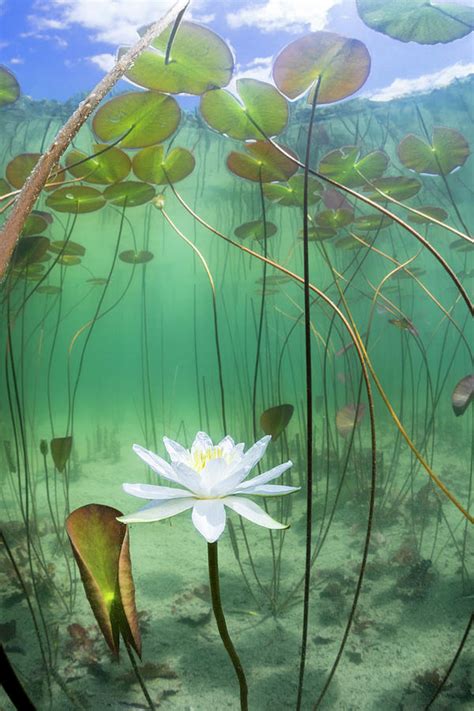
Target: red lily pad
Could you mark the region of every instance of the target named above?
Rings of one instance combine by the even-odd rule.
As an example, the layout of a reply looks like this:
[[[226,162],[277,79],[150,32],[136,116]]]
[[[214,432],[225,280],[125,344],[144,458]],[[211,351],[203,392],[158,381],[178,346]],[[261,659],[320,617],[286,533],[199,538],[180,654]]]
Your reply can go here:
[[[461,379],[457,384],[452,395],[452,407],[456,417],[463,415],[469,405],[474,399],[474,375],[471,374]]]
[[[16,78],[12,72],[5,67],[1,66],[0,69],[0,107],[2,107],[14,103],[18,98],[20,94],[20,87]]]
[[[108,150],[95,157],[87,158],[87,154],[75,149],[69,152],[66,156],[65,161],[69,171],[73,176],[94,184],[113,184],[126,178],[130,171],[131,165],[131,161],[125,152],[116,147],[108,148]],[[101,144],[96,144],[92,146],[94,154],[107,146]],[[79,165],[74,165],[85,158],[86,160]]]
[[[360,156],[361,150],[356,146],[345,146],[330,152],[321,159],[319,166],[319,172],[324,175],[333,179],[346,186],[351,188],[365,185],[368,180],[371,181],[381,177],[385,171],[388,165],[389,159],[386,153],[380,150],[374,151],[361,158]]]
[[[125,72],[125,77],[132,82],[146,88],[173,94],[185,93],[199,95],[209,90],[226,86],[232,77],[234,62],[232,54],[227,44],[214,31],[192,22],[182,21],[175,36],[171,49],[170,61],[166,64],[166,51],[172,27],[171,25],[135,60],[133,66]],[[119,49],[119,58],[129,50],[128,46]],[[138,31],[142,35],[149,27],[145,26]]]
[[[266,434],[272,436],[272,441],[276,441],[281,434],[287,427],[293,415],[294,410],[294,406],[290,404],[283,404],[274,406],[266,410],[261,414],[260,421],[261,427]]]
[[[101,106],[94,116],[92,125],[96,136],[105,143],[113,142],[131,130],[120,142],[121,148],[142,148],[166,140],[174,133],[179,124],[181,112],[176,100],[169,96],[152,91],[144,92],[127,92],[111,99]]]
[[[235,229],[234,233],[238,238],[243,240],[247,239],[262,240],[265,238],[265,224],[260,220],[244,223]],[[267,239],[273,236],[277,231],[276,225],[267,221],[266,224],[266,235]]]
[[[254,120],[267,136],[275,136],[282,132],[288,122],[288,107],[286,99],[270,84],[250,78],[237,79],[236,86],[240,101],[227,90],[219,89],[206,92],[201,98],[200,105],[200,112],[209,126],[220,133],[239,140],[256,139],[262,139],[262,133],[253,125],[248,116]]]
[[[308,97],[308,103],[312,102],[315,82],[320,78],[320,83],[317,100],[319,104],[332,103],[350,96],[363,86],[370,72],[370,56],[364,44],[358,40],[346,38],[332,32],[314,32],[292,42],[277,56],[273,69],[273,78],[279,90],[290,99],[295,99],[303,94],[311,87],[313,88]]]
[[[250,180],[264,183],[278,181],[286,181],[297,171],[298,167],[294,161],[284,155],[270,143],[265,141],[256,141],[245,144],[247,153],[231,152],[227,159],[227,165],[229,170],[240,177]],[[289,149],[285,147],[284,149],[286,153],[297,158],[295,154]]]
[[[365,409],[365,405],[361,403],[357,406],[354,404],[348,404],[339,410],[336,415],[336,427],[340,435],[345,438],[352,433],[353,429],[359,425],[364,417]]]
[[[133,170],[135,174],[140,180],[156,184],[163,185],[178,182],[188,176],[193,170],[195,166],[195,160],[191,152],[183,148],[174,148],[165,155],[165,149],[163,145],[146,147],[136,154],[133,159]]]
[[[445,127],[434,127],[432,133],[432,140],[430,145],[418,136],[411,134],[407,135],[398,146],[398,156],[403,165],[409,169],[418,173],[434,175],[447,175],[463,165],[470,154],[469,144],[461,133],[453,129]]]
[[[286,183],[266,183],[263,188],[265,197],[269,200],[283,206],[294,206],[303,207],[304,175],[302,174],[293,175]],[[308,205],[315,205],[321,198],[322,186],[317,180],[310,176],[308,177]]]
[[[133,181],[125,181],[106,188],[103,194],[106,199],[114,205],[130,207],[140,206],[151,200],[155,195],[155,189],[146,183]]]
[[[86,213],[95,211],[103,207],[106,203],[103,194],[96,189],[90,187],[74,185],[76,186],[67,186],[59,189],[48,196],[46,203],[49,207],[59,212],[78,214]]]
[[[140,657],[141,643],[135,599],[135,592],[132,574],[128,535],[128,527],[116,520],[122,514],[118,509],[98,504],[89,504],[73,511],[66,520],[66,528],[81,576],[87,598],[104,638],[113,654],[118,658],[120,633]]]

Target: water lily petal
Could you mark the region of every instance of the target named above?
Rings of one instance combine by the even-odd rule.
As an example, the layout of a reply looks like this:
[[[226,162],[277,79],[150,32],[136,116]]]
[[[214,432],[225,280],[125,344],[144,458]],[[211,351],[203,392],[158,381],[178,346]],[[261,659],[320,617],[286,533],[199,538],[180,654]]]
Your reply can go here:
[[[135,513],[122,516],[117,519],[123,523],[151,522],[165,519],[178,514],[192,507],[196,500],[190,497],[156,502],[152,502]]]
[[[190,496],[191,491],[176,488],[143,484],[133,484],[125,483],[121,486],[125,492],[140,498],[158,500],[167,500],[186,497]]]
[[[208,434],[204,432],[198,432],[195,438],[191,448],[191,456],[196,452],[204,453],[209,448],[213,447],[212,441]]]
[[[285,529],[290,526],[278,522],[268,515],[259,505],[248,499],[238,496],[231,496],[221,499],[222,502],[238,514],[256,524],[271,529]]]
[[[227,435],[227,436],[222,439],[218,444],[217,447],[219,447],[225,455],[229,454],[233,451],[235,447],[235,443],[232,437],[231,437]]]
[[[239,490],[245,490],[245,493],[248,493],[248,489],[257,485],[265,484],[270,481],[281,476],[282,473],[292,466],[292,462],[290,461],[285,462],[287,463],[283,463],[243,483],[239,486]]]
[[[168,454],[170,458],[173,463],[178,462],[182,462],[189,463],[190,457],[190,452],[180,444],[172,440],[167,437],[163,437],[163,442]]]
[[[136,454],[157,473],[161,476],[171,481],[176,482],[178,481],[177,477],[172,467],[163,459],[154,453],[144,448],[137,444],[133,444],[133,449]]]
[[[272,496],[285,495],[300,490],[300,487],[281,485],[257,485],[253,486],[241,487],[235,490],[235,494],[240,494],[240,493],[248,495]]]
[[[195,502],[193,507],[192,518],[193,523],[196,528],[210,544],[217,541],[223,532],[225,527],[226,517],[225,509],[221,500],[200,500]]]
[[[206,490],[203,484],[200,474],[184,463],[180,462],[173,465],[177,483],[199,496],[206,496]]]
[[[229,466],[224,458],[216,458],[208,461],[199,476],[199,479],[203,490],[207,496],[214,496],[220,494],[220,485],[223,479],[225,479]]]
[[[240,459],[232,463],[227,473],[226,477],[222,479],[219,489],[219,495],[226,493],[231,493],[246,477],[250,471],[260,460],[264,455],[271,438],[270,434],[257,441]]]

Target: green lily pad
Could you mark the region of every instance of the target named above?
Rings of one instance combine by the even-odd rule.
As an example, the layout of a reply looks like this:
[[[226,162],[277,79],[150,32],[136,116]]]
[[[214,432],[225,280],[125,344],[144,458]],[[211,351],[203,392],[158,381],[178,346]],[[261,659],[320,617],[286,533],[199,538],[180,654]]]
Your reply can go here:
[[[59,212],[78,214],[86,213],[95,211],[103,207],[106,202],[104,196],[97,189],[89,187],[76,185],[61,188],[52,193],[46,200],[47,206]]]
[[[135,592],[132,574],[128,535],[128,527],[116,520],[122,513],[114,508],[97,504],[89,504],[73,511],[66,520],[66,528],[80,573],[86,595],[104,638],[113,654],[118,658],[120,633],[127,643],[141,656],[141,643],[137,612],[135,604]]]
[[[43,285],[39,287],[38,287],[36,291],[41,294],[50,295],[54,295],[59,294],[62,290],[60,287],[52,285]]]
[[[140,206],[151,200],[155,194],[155,189],[146,183],[134,181],[126,181],[115,185],[110,186],[105,189],[103,194],[106,199],[114,205],[130,207]]]
[[[95,114],[92,123],[94,131],[99,140],[106,143],[115,141],[132,128],[120,143],[121,148],[142,148],[166,140],[174,133],[179,124],[181,112],[176,100],[169,96],[151,91],[144,92],[130,92],[122,94],[107,101]]]
[[[1,197],[12,192],[12,188],[4,178],[0,178],[0,197]]]
[[[464,238],[459,239],[455,240],[448,246],[452,249],[458,252],[469,252],[474,249],[473,244]]]
[[[228,91],[223,89],[212,90],[205,93],[200,99],[200,112],[209,126],[220,133],[239,140],[256,139],[262,139],[262,133],[249,121],[248,114],[268,136],[275,136],[282,132],[288,122],[288,107],[286,99],[270,84],[250,78],[238,79],[236,85],[240,101]]]
[[[361,244],[355,239],[351,235],[347,235],[339,239],[335,242],[335,246],[346,251],[350,251],[361,248]]]
[[[346,38],[330,32],[314,32],[292,42],[277,56],[273,68],[273,78],[279,90],[290,99],[295,99],[313,87],[308,97],[308,103],[312,103],[315,82],[321,77],[317,100],[319,104],[333,103],[354,94],[365,83],[370,71],[371,60],[367,48],[360,40]]]
[[[346,186],[351,188],[365,185],[367,180],[371,181],[381,177],[386,170],[389,160],[387,154],[383,151],[379,150],[371,152],[364,157],[360,159],[360,149],[356,146],[345,146],[330,152],[321,159],[319,166],[319,172],[324,175],[333,179]]]
[[[81,258],[75,255],[63,254],[57,258],[57,263],[63,266],[69,267],[74,266],[81,264]]]
[[[262,240],[265,238],[264,221],[258,220],[244,223],[234,230],[234,234],[240,239],[245,240],[245,239]],[[275,224],[267,221],[266,224],[266,235],[267,239],[276,234],[277,228]]]
[[[26,153],[18,155],[9,162],[5,171],[7,180],[13,188],[21,189],[26,180],[29,176],[41,156],[39,153]],[[55,176],[55,169],[52,169],[48,182],[64,182],[64,175]],[[44,190],[54,190],[54,187],[45,187]]]
[[[28,216],[25,222],[22,232],[22,236],[29,236],[38,234],[42,232],[52,223],[53,219],[49,213],[37,210],[33,210]]]
[[[172,25],[153,41],[150,48],[141,53],[129,70],[125,73],[125,77],[134,83],[146,88],[173,94],[185,93],[199,95],[211,89],[220,88],[227,85],[232,77],[234,62],[232,54],[226,43],[214,32],[193,22],[182,21],[173,41],[169,63],[165,65],[165,56]],[[119,58],[129,50],[128,46],[119,49]],[[142,36],[147,27],[138,30]]]
[[[409,212],[407,219],[411,222],[417,224],[426,224],[432,222],[432,218],[436,220],[444,222],[448,217],[448,213],[442,208],[435,206],[417,206],[417,210],[425,215],[418,215],[414,213]]]
[[[87,283],[89,283],[94,286],[99,286],[107,284],[108,280],[107,278],[93,277],[89,279],[87,279]]]
[[[362,215],[355,219],[353,225],[353,229],[358,232],[362,232],[379,230],[388,227],[392,224],[392,220],[387,215],[374,214],[370,215]]]
[[[14,103],[18,98],[20,94],[20,87],[13,73],[5,67],[1,66],[0,69],[0,107]]]
[[[467,35],[474,27],[474,8],[454,2],[431,2],[427,0],[374,0],[357,0],[357,10],[364,23],[373,29],[403,42],[415,42],[423,44],[447,43]]]
[[[140,251],[136,252],[132,250],[128,250],[120,253],[118,258],[123,262],[131,264],[144,264],[151,261],[154,257],[153,253],[145,250]]]
[[[412,197],[418,193],[422,186],[419,180],[413,178],[409,178],[397,176],[382,178],[372,181],[372,186],[383,192],[388,196],[400,200],[406,200]],[[375,202],[384,201],[384,197],[374,190],[369,186],[363,190],[368,193],[368,197]]]
[[[67,436],[63,437],[59,437],[55,438],[50,441],[50,449],[52,458],[56,468],[59,472],[63,472],[71,453],[73,440],[71,436]]]
[[[288,425],[293,415],[294,410],[294,406],[290,404],[282,404],[270,408],[266,410],[261,414],[260,421],[261,428],[267,435],[271,435],[273,443],[275,442]]]
[[[265,141],[255,141],[245,145],[247,153],[231,152],[227,159],[227,165],[231,172],[243,178],[258,182],[263,182],[286,181],[295,173],[298,168],[297,164],[292,160],[284,155],[270,143]],[[285,152],[297,158],[295,154],[289,149],[285,147]]]
[[[133,163],[133,170],[136,176],[141,180],[160,185],[164,185],[178,182],[188,176],[193,170],[195,166],[195,161],[191,152],[183,148],[174,148],[165,155],[165,149],[163,145],[158,145],[145,148],[140,151],[134,156]]]
[[[16,244],[12,259],[12,266],[18,268],[22,268],[39,262],[49,248],[50,242],[48,238],[41,236],[32,236],[22,237]]]
[[[51,252],[65,256],[85,256],[85,247],[78,243],[69,240],[67,241],[55,241],[50,243],[48,249]]]
[[[94,184],[114,184],[126,178],[130,171],[131,167],[131,161],[125,152],[116,147],[111,147],[105,152],[99,155],[89,159],[79,165],[74,164],[87,158],[87,154],[75,149],[69,152],[66,156],[65,161],[69,171],[73,176]],[[94,154],[107,146],[101,144],[96,144],[92,146]]]
[[[294,206],[303,207],[304,175],[302,174],[293,175],[286,183],[266,183],[263,188],[265,197],[271,201],[283,206]],[[308,182],[308,205],[313,205],[320,201],[321,197],[322,187],[320,183],[309,175]]]
[[[434,127],[432,133],[432,140],[431,145],[411,133],[403,139],[398,146],[398,157],[405,167],[418,173],[434,175],[447,175],[464,164],[470,153],[469,146],[463,135],[454,129],[443,127]]]
[[[342,208],[334,210],[325,210],[318,213],[315,218],[315,222],[320,226],[324,228],[328,228],[337,230],[351,223],[354,219],[353,211]]]
[[[323,241],[333,237],[338,233],[334,228],[313,225],[308,228],[308,241],[315,242]],[[304,238],[303,230],[300,230],[299,235],[300,240]]]

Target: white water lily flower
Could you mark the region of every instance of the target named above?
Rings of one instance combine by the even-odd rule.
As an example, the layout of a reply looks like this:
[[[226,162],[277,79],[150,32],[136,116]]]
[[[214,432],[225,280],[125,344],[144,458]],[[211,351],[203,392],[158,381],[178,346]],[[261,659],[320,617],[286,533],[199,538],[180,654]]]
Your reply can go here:
[[[272,496],[292,493],[301,487],[267,484],[292,466],[291,460],[244,482],[251,469],[263,458],[271,436],[265,436],[244,453],[244,444],[235,444],[232,438],[227,436],[215,446],[207,434],[198,432],[190,451],[165,436],[163,442],[171,460],[170,464],[154,453],[134,444],[133,449],[158,475],[185,488],[140,484],[123,484],[124,491],[137,497],[151,500],[145,507],[133,514],[122,516],[118,520],[124,523],[149,522],[165,519],[192,508],[192,520],[195,527],[209,543],[216,542],[224,531],[226,519],[225,506],[258,525],[272,529],[283,529],[289,527],[271,518],[261,507],[243,496]]]

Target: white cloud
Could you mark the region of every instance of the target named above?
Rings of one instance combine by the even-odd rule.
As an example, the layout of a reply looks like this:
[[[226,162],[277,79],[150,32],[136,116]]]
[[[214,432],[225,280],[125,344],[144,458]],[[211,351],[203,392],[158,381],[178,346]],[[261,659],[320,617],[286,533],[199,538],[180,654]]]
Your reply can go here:
[[[115,55],[108,53],[104,53],[88,57],[88,60],[96,65],[105,72],[108,72],[114,66],[115,62]]]
[[[235,68],[235,72],[230,83],[226,88],[228,90],[237,96],[236,84],[237,80],[243,78],[250,77],[254,79],[271,83],[272,82],[271,73],[273,57],[269,56],[270,57],[257,57],[249,63],[244,65],[238,63]]]
[[[324,29],[327,24],[330,10],[337,5],[341,4],[344,0],[265,0],[258,3],[245,4],[239,11],[227,13],[226,18],[231,28],[239,28],[243,26],[256,27],[264,32],[283,30],[293,33],[299,33],[309,29],[315,31]]]
[[[447,86],[456,79],[465,77],[474,74],[474,63],[463,63],[459,62],[436,72],[422,75],[416,78],[408,79],[397,78],[388,86],[369,95],[370,100],[382,102],[411,95],[414,93],[425,93],[435,89]]]
[[[15,65],[24,64],[24,59],[20,57],[12,57],[9,61],[10,64]]]

